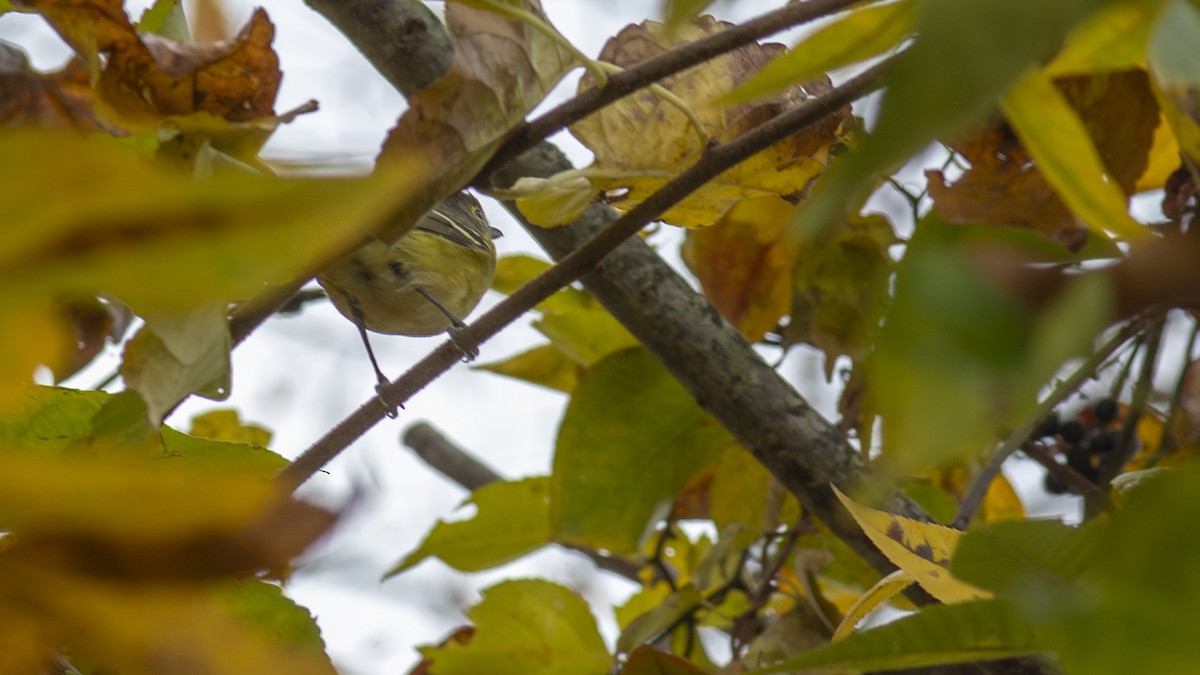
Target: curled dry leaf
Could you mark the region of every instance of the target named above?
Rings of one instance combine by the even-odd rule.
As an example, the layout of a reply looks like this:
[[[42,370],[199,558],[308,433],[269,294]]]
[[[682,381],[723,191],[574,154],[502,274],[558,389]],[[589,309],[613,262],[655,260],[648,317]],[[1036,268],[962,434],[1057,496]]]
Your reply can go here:
[[[108,343],[119,343],[134,317],[128,306],[114,300],[92,297],[69,300],[61,304],[61,309],[70,325],[75,339],[74,350],[68,355],[65,363],[51,365],[57,383],[76,373],[91,362]]]
[[[527,115],[574,64],[569,54],[546,35],[523,22],[507,20],[497,14],[456,3],[447,3],[446,24],[456,51],[446,73],[410,99],[408,110],[389,133],[379,157],[379,163],[407,157],[418,164],[427,189],[418,191],[420,203],[413,204],[412,220],[473,177]],[[522,8],[546,19],[538,1],[530,0],[520,3]]]
[[[82,61],[73,60],[56,72],[43,74],[33,70],[25,54],[12,46],[0,42],[0,128],[33,127],[55,129],[75,129],[94,132],[100,128],[92,109],[92,93],[88,69]]]
[[[991,224],[1035,229],[1072,251],[1079,251],[1086,239],[1086,229],[1080,226],[1059,197],[1038,171],[1032,159],[1006,123],[997,120],[955,143],[952,148],[972,165],[951,185],[942,171],[927,171],[930,196],[939,215],[950,222]],[[1144,71],[1133,70],[1099,75],[1060,78],[1056,84],[1084,123],[1109,175],[1127,195],[1132,194],[1147,165],[1160,115]]]
[[[758,71],[785,47],[777,44],[754,44],[722,56],[661,81],[662,85],[689,106],[704,127],[701,133],[677,103],[669,102],[651,89],[644,89],[572,125],[571,132],[596,155],[589,174],[598,188],[609,190],[628,190],[623,199],[612,204],[625,211],[640,202],[681,171],[702,158],[710,142],[726,142],[831,87],[827,78],[788,88],[781,94],[753,103],[722,107],[712,103]],[[848,106],[722,174],[663,215],[664,222],[691,227],[712,225],[736,202],[750,197],[800,195],[826,165],[854,122]],[[655,21],[627,27],[604,46],[599,58],[626,68],[676,47],[722,30],[728,25],[706,16],[672,30]],[[581,90],[595,85],[587,75],[580,83]]]
[[[139,34],[124,11],[122,0],[84,0],[76,3],[63,0],[20,0],[16,4],[39,12],[73,49],[86,66],[94,91],[94,110],[102,123],[130,132],[174,128],[194,137],[211,138],[218,147],[241,159],[253,157],[277,125],[291,120],[291,116],[274,116],[273,105],[282,75],[272,44],[275,29],[263,9],[256,10],[243,30],[231,40],[199,45],[187,44],[156,35]]]

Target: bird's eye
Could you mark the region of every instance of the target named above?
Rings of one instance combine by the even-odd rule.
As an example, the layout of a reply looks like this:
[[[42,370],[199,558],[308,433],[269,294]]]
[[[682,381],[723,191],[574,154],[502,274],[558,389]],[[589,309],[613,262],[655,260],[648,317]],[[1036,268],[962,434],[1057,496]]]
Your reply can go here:
[[[485,219],[485,214],[484,212],[481,208],[477,207],[474,210],[476,216],[480,218],[481,219]]]

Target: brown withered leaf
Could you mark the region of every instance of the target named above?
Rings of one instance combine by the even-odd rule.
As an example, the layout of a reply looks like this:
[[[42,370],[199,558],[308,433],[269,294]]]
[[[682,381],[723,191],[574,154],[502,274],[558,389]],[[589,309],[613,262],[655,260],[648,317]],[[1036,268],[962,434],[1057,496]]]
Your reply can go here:
[[[962,176],[950,186],[940,171],[927,171],[929,190],[938,214],[949,222],[994,224],[1035,229],[1074,252],[1082,247],[1087,237],[1085,228],[1080,227],[1055,192],[1037,170],[1031,159],[1006,123],[996,121],[954,144],[953,148],[972,165]],[[1140,70],[1062,78],[1055,82],[1085,124],[1109,174],[1127,194],[1133,194],[1137,181],[1146,169],[1155,129],[1159,123],[1159,110],[1150,90],[1146,73]]]
[[[947,185],[942,171],[926,171],[929,193],[934,202],[934,208],[944,220],[960,223],[986,223],[1035,229],[1058,241],[1072,241],[1081,244],[1086,231],[1075,223],[1070,213],[1054,191],[1032,165],[1032,161],[1006,123],[997,122],[956,144],[953,148],[970,163],[972,167],[951,185]]]
[[[275,116],[273,106],[281,77],[277,56],[271,47],[275,31],[264,10],[257,10],[240,33],[231,40],[200,45],[186,44],[152,34],[139,34],[126,15],[121,0],[19,0],[16,4],[39,12],[75,51],[85,65],[94,87],[94,109],[102,124],[132,132],[171,128],[187,134],[194,142],[209,138],[217,148],[243,160],[254,156],[276,126],[289,121],[294,115]],[[313,109],[311,104],[297,109],[296,114]]]
[[[421,203],[413,204],[412,220],[473,177],[527,115],[574,64],[569,53],[527,23],[507,20],[497,14],[456,3],[447,3],[446,24],[456,51],[446,73],[409,99],[409,108],[389,133],[378,159],[379,163],[404,159],[419,164],[426,189],[417,192]],[[526,10],[544,18],[544,13],[536,0],[528,0],[518,3]],[[412,223],[400,223],[398,232],[383,233],[384,238],[400,235]]]
[[[245,122],[274,115],[273,105],[281,76],[277,57],[271,48],[275,28],[260,8],[234,40],[206,45],[187,45],[154,35],[139,36],[133,31],[114,47],[97,83],[97,91],[103,110],[123,127],[131,130],[152,129],[163,125],[164,118],[204,113],[229,122]]]
[[[132,311],[122,303],[93,297],[65,301],[61,308],[73,332],[76,348],[69,354],[65,363],[50,365],[57,383],[76,373],[91,362],[108,343],[119,343],[133,318]]]
[[[713,102],[751,76],[785,48],[777,44],[753,44],[666,79],[660,83],[688,104],[702,121],[704,136],[691,124],[686,114],[650,89],[643,89],[572,125],[570,131],[596,155],[589,177],[602,189],[628,191],[612,205],[624,211],[639,203],[678,173],[702,157],[710,142],[726,142],[829,88],[828,78],[792,87],[778,95],[753,103],[720,107]],[[693,227],[712,225],[736,202],[751,197],[800,195],[824,168],[854,122],[848,107],[723,173],[662,216],[665,223]],[[683,44],[723,30],[729,25],[706,16],[672,30],[653,20],[625,28],[604,46],[599,58],[627,68]],[[580,82],[580,90],[595,86],[589,75]]]
[[[26,126],[53,129],[76,129],[90,132],[101,129],[92,110],[92,93],[87,66],[80,60],[72,60],[60,70],[52,73],[39,73],[32,68],[25,54],[11,45],[0,42],[0,127],[15,128]]]
[[[790,309],[792,294],[791,270],[796,260],[797,246],[794,238],[786,236],[786,227],[796,207],[779,197],[769,196],[738,201],[714,226],[689,231],[682,251],[683,259],[698,279],[705,295],[715,308],[751,342],[759,341]]]

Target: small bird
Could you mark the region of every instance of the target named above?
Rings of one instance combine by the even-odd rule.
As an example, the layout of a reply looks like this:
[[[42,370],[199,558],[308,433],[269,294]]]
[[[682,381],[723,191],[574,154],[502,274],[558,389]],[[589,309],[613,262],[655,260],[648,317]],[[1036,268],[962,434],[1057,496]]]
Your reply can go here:
[[[320,274],[317,279],[338,311],[357,325],[380,385],[388,382],[379,366],[366,335],[366,330],[393,335],[426,336],[448,331],[453,339],[456,331],[466,326],[461,318],[474,309],[494,279],[497,254],[492,240],[502,234],[490,225],[479,202],[467,192],[459,192],[440,203],[422,217],[410,231],[393,244],[371,240]],[[474,354],[464,350],[464,355],[470,359]]]

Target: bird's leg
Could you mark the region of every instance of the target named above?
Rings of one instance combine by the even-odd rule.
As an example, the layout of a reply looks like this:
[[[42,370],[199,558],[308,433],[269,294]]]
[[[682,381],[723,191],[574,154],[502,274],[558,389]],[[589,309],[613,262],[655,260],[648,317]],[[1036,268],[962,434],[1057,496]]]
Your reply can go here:
[[[377,384],[375,388],[377,397],[384,407],[388,417],[394,419],[398,417],[398,409],[404,407],[400,404],[393,404],[386,400],[382,392],[382,388],[389,383],[389,379],[383,374],[369,341],[362,312],[357,304],[353,304],[354,322],[358,330],[370,361],[377,377]]]
[[[470,362],[479,356],[478,348],[465,348],[460,342],[458,336],[459,331],[466,327],[465,323],[423,287],[418,286],[414,289],[446,316],[451,321],[451,326],[447,331],[451,341],[460,352],[464,362]]]

